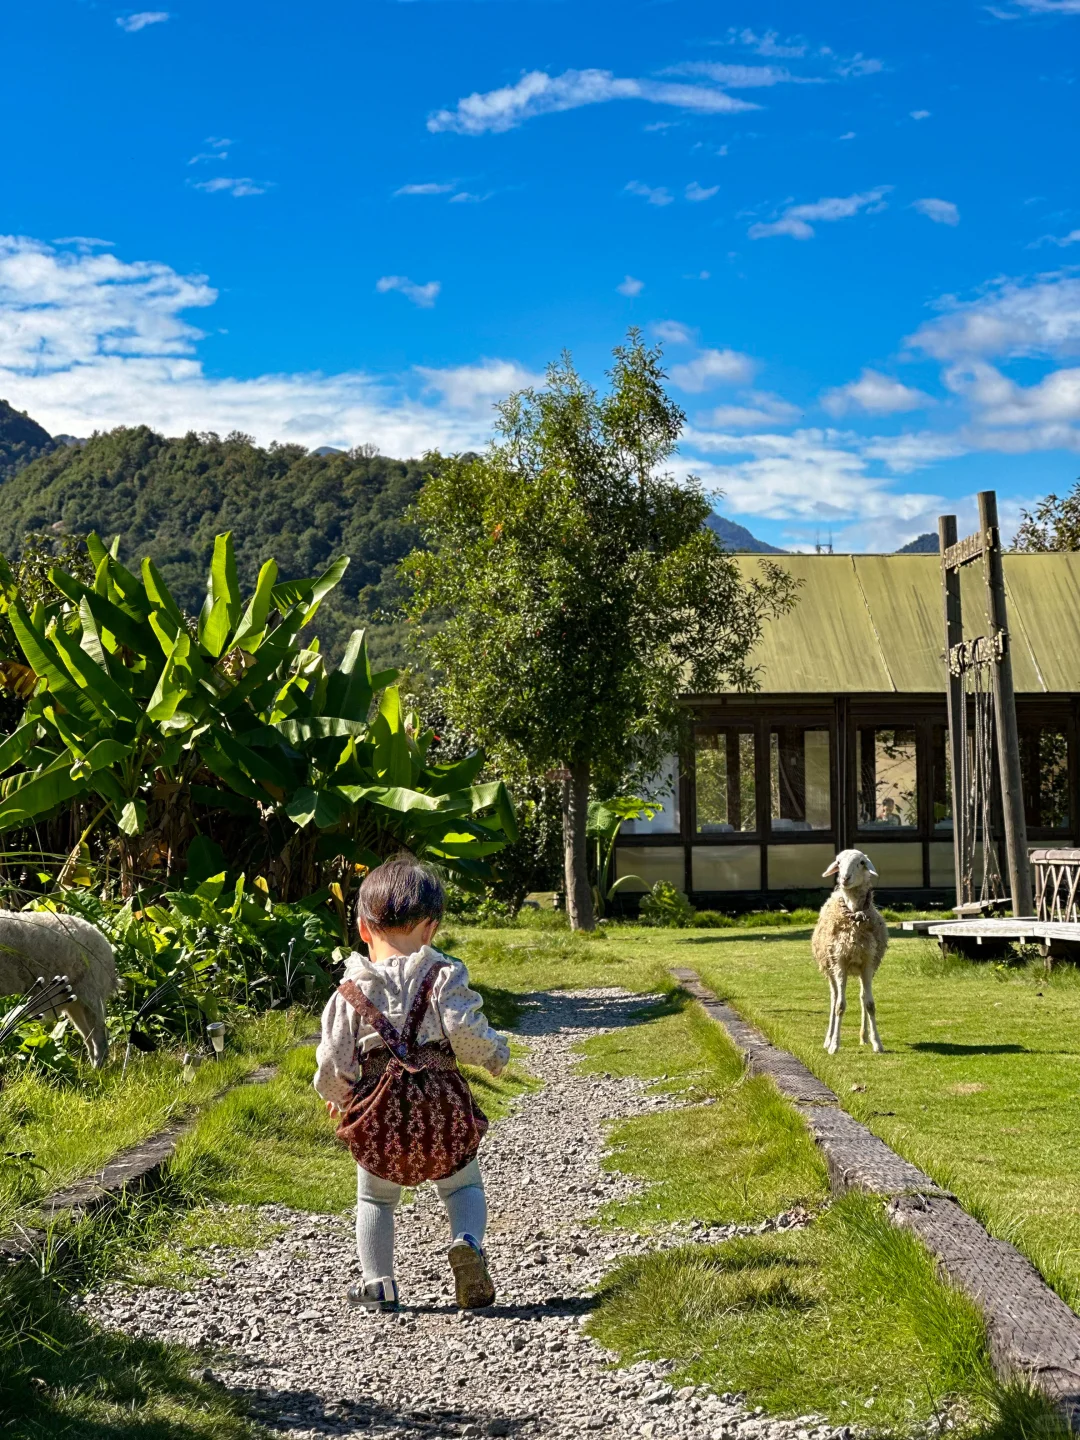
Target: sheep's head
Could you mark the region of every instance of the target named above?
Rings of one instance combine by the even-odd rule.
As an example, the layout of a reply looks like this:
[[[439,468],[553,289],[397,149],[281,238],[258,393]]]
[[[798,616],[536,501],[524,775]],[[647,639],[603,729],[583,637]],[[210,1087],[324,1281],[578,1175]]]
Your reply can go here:
[[[859,849],[846,849],[838,854],[823,874],[823,878],[836,876],[840,887],[846,890],[856,890],[868,887],[873,879],[877,879],[878,873],[867,855]]]

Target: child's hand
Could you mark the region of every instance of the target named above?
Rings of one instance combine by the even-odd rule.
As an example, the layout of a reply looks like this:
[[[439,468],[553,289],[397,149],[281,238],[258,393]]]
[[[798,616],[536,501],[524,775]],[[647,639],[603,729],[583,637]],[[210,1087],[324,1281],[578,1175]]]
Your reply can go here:
[[[336,1118],[342,1113],[340,1108],[332,1100],[326,1100],[326,1108],[328,1113],[331,1118]]]

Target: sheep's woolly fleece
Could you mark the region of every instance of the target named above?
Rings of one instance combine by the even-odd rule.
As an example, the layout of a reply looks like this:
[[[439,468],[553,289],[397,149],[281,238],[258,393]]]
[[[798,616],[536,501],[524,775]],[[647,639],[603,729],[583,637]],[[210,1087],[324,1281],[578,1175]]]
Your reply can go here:
[[[112,1286],[86,1298],[87,1308],[109,1326],[203,1348],[213,1366],[207,1373],[252,1400],[255,1416],[272,1434],[292,1437],[430,1437],[498,1435],[561,1440],[583,1436],[699,1437],[703,1440],[849,1440],[854,1431],[807,1416],[794,1421],[772,1420],[734,1395],[671,1386],[666,1364],[641,1363],[621,1370],[581,1329],[593,1287],[621,1257],[697,1240],[711,1244],[735,1234],[802,1223],[806,1216],[790,1214],[754,1227],[679,1226],[643,1239],[623,1231],[598,1231],[587,1223],[601,1203],[634,1193],[636,1182],[601,1168],[607,1122],[671,1107],[678,1102],[634,1079],[577,1074],[575,1048],[588,1037],[634,1023],[644,997],[607,990],[535,996],[519,1028],[529,1047],[528,1068],[544,1082],[487,1136],[481,1156],[492,1213],[488,1244],[499,1296],[492,1310],[464,1315],[455,1311],[446,1254],[445,1220],[429,1187],[401,1214],[397,1251],[404,1310],[396,1316],[350,1311],[344,1294],[356,1271],[350,1216],[320,1217],[270,1207],[266,1217],[283,1223],[284,1233],[260,1251],[211,1255],[216,1273],[189,1292]]]

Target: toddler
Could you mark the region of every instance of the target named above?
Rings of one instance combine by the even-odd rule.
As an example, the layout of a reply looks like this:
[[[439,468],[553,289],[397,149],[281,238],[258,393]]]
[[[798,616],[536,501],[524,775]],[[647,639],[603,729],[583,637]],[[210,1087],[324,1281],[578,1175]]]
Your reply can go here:
[[[358,904],[359,931],[370,955],[350,954],[343,983],[324,1009],[314,1084],[331,1114],[362,1115],[348,1140],[356,1155],[355,1128],[364,1129],[363,1099],[373,1093],[377,1079],[390,1069],[392,1077],[424,1070],[456,1072],[458,1059],[499,1075],[509,1061],[509,1045],[489,1025],[463,963],[434,949],[431,944],[442,918],[445,892],[437,876],[410,854],[397,855],[371,871],[360,886]],[[395,1214],[403,1186],[374,1172],[394,1169],[401,1156],[378,1153],[387,1143],[385,1128],[372,1124],[362,1136],[361,1152],[370,1169],[358,1160],[357,1243],[362,1279],[348,1291],[350,1302],[369,1310],[394,1310],[400,1293],[394,1273]],[[476,1308],[492,1304],[495,1294],[482,1245],[487,1217],[486,1201],[476,1152],[467,1164],[434,1182],[451,1224],[450,1258],[459,1308]],[[477,1140],[486,1122],[477,1110],[472,1112]],[[407,1046],[410,1015],[413,1011],[413,1047]]]

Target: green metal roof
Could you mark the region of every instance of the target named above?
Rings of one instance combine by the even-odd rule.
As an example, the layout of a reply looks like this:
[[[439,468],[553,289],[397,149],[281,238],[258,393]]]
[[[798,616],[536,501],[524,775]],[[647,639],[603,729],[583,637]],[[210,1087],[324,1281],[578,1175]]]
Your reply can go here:
[[[936,555],[794,555],[769,558],[802,582],[793,611],[769,622],[750,660],[758,667],[761,693],[811,694],[944,692],[943,631],[940,561]],[[1080,553],[1005,555],[1004,564],[1014,683],[1018,694],[1080,692]],[[978,561],[961,570],[961,588],[966,638],[986,632],[983,568]],[[745,576],[759,573],[764,557],[746,554],[735,557]]]

